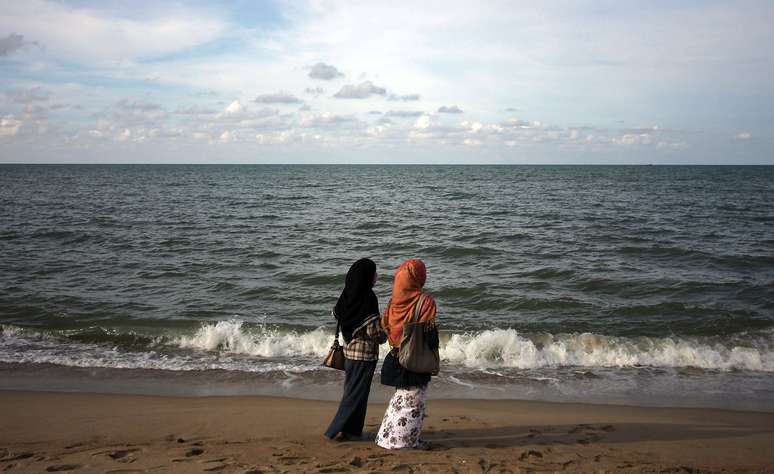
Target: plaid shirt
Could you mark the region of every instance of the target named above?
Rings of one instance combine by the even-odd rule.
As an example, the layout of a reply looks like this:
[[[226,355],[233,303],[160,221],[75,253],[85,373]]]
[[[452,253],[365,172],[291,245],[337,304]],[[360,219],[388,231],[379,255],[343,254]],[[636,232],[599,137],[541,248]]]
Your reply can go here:
[[[371,317],[353,331],[353,336],[349,343],[344,346],[344,354],[347,359],[363,361],[376,361],[379,357],[379,345],[387,341],[387,335],[381,326],[379,316],[376,315]]]

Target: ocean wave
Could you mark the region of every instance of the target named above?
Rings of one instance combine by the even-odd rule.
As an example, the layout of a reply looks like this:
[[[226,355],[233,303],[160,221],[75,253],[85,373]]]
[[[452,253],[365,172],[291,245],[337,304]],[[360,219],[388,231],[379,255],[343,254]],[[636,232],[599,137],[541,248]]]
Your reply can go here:
[[[310,355],[323,356],[327,354],[332,342],[332,332],[319,328],[306,333],[292,332],[283,332],[262,326],[254,330],[246,329],[242,321],[236,320],[231,320],[208,324],[204,324],[191,336],[183,336],[173,339],[172,343],[180,348],[213,351],[219,351],[263,357],[289,357],[299,355]]]
[[[91,341],[83,334],[43,333],[11,326],[3,326],[0,335],[0,362],[50,363],[64,365],[127,368],[152,368],[172,370],[195,370],[218,369],[247,371],[284,370],[316,370],[330,348],[333,334],[329,329],[287,330],[265,325],[248,325],[239,319],[202,324],[193,334],[144,336],[119,334],[112,331],[99,333],[100,340]],[[690,338],[668,337],[619,337],[588,333],[562,334],[525,334],[512,329],[493,329],[466,333],[442,333],[440,353],[446,371],[473,370],[522,370],[575,367],[586,369],[601,368],[694,368],[726,371],[735,370],[774,372],[774,330],[745,336],[738,335],[724,339],[701,337]],[[386,356],[388,346],[382,345],[379,358]],[[116,335],[115,341],[105,339]]]
[[[584,367],[692,367],[721,370],[742,370],[774,372],[774,355],[770,341],[762,347],[732,346],[678,338],[628,338],[589,334],[547,335],[528,338],[511,329],[499,329],[470,334],[453,334],[441,350],[441,356],[446,361],[472,368],[498,368],[502,367],[522,369],[569,366]]]

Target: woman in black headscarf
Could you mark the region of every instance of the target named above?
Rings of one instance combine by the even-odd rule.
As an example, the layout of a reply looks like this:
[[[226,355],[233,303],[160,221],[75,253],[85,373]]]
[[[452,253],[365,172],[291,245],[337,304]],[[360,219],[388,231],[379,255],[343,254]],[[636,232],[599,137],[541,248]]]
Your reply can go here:
[[[378,301],[372,289],[377,277],[375,264],[372,260],[364,258],[356,261],[350,268],[345,279],[345,286],[333,310],[333,314],[340,325],[345,344],[344,350],[345,360],[345,379],[344,392],[337,413],[325,433],[326,438],[333,439],[338,435],[344,439],[362,439],[363,429],[371,383],[379,353],[379,345],[387,340],[380,323]]]

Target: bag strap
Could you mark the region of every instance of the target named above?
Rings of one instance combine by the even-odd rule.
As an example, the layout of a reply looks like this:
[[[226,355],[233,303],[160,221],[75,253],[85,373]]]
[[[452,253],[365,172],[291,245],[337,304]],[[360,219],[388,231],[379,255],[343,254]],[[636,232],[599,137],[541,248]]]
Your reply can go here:
[[[340,322],[337,318],[337,323],[335,333],[334,344],[337,345],[339,344],[339,338],[340,326]]]
[[[412,320],[412,324],[418,322],[420,314],[421,314],[421,308],[424,301],[424,296],[426,296],[422,293],[421,293],[418,301],[415,306]]]

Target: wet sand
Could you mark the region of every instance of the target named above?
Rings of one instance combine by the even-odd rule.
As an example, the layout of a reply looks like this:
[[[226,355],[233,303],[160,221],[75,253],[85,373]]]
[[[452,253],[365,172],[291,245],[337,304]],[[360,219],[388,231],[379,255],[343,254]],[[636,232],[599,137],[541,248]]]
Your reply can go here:
[[[264,397],[204,397],[196,398],[67,393],[0,391],[0,472],[225,472],[229,473],[336,472],[488,472],[774,472],[774,414],[711,409],[657,408],[487,400],[430,400],[423,436],[434,444],[432,451],[386,451],[369,442],[330,442],[321,437],[337,406],[333,402]],[[383,403],[370,405],[366,428],[375,432],[385,408]]]

